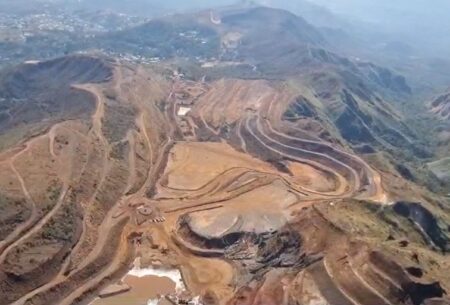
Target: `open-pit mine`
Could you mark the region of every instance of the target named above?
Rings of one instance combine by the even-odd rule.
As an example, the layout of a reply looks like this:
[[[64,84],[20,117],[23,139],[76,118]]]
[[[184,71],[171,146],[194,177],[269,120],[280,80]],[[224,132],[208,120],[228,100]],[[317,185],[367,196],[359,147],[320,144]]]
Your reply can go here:
[[[301,98],[296,91],[278,81],[222,79],[208,81],[187,79],[176,71],[155,69],[87,56],[72,56],[41,63],[25,64],[4,82],[11,95],[25,95],[52,102],[63,98],[67,103],[51,113],[23,114],[32,131],[23,132],[14,117],[4,124],[1,137],[11,145],[0,153],[0,198],[6,209],[1,215],[0,282],[0,305],[50,305],[91,304],[95,305],[190,304],[225,305],[284,304],[387,305],[410,304],[445,304],[446,291],[450,291],[450,263],[445,253],[448,249],[448,238],[439,228],[433,214],[421,206],[399,200],[399,189],[393,190],[393,180],[415,193],[418,201],[425,196],[409,184],[377,168],[341,142],[324,140],[318,128],[304,129],[296,120],[306,121],[306,100],[318,100],[311,89],[305,89]],[[53,73],[54,84],[42,83],[42,75]]]

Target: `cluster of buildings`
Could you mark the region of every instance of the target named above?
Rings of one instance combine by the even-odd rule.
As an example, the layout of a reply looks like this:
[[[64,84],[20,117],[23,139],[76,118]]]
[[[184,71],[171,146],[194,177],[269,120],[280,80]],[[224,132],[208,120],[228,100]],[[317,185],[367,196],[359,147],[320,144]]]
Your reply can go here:
[[[80,35],[90,35],[120,30],[140,23],[144,21],[140,18],[123,14],[116,14],[105,12],[100,12],[92,13],[81,11],[74,12],[66,11],[50,11],[41,13],[20,15],[0,13],[0,43],[11,42],[22,42],[31,37],[47,32],[61,32],[72,33]]]
[[[141,18],[123,14],[118,14],[105,11],[97,11],[97,12],[43,9],[38,13],[31,13],[15,14],[4,12],[0,12],[0,67],[15,62],[20,62],[24,60],[38,58],[47,58],[61,55],[73,51],[70,46],[75,39],[81,41],[112,31],[119,31],[142,23],[147,21]],[[131,55],[124,54],[120,57],[135,62],[144,60],[140,58],[135,58]],[[159,61],[159,58],[144,58],[150,63]]]
[[[179,33],[179,36],[185,38],[189,39],[198,43],[204,44],[208,43],[208,39],[204,37],[201,37],[200,33],[198,31],[192,30],[190,31],[188,31]]]
[[[123,61],[134,63],[147,64],[152,64],[157,63],[163,60],[164,60],[164,58],[158,57],[150,57],[129,53],[124,53],[105,50],[100,50],[102,53],[108,56],[113,58],[117,58]]]

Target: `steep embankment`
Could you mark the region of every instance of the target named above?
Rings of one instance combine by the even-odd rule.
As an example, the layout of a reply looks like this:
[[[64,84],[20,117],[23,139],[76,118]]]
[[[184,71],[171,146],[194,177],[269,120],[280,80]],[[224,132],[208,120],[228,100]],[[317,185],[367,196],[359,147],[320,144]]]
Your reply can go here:
[[[80,297],[84,292],[99,287],[90,280],[107,267],[110,273],[102,275],[102,279],[121,270],[123,261],[132,259],[127,239],[127,215],[114,216],[123,196],[128,193],[144,192],[151,187],[162,145],[167,142],[164,116],[155,105],[169,94],[170,87],[167,82],[138,68],[123,66],[102,59],[84,56],[74,56],[41,63],[25,65],[5,74],[2,82],[5,111],[11,114],[10,118],[3,120],[2,137],[9,137],[22,128],[30,129],[36,124],[42,124],[37,131],[38,135],[27,134],[15,140],[24,142],[23,146],[1,153],[1,166],[11,174],[0,179],[1,190],[9,212],[2,215],[3,240],[1,244],[0,267],[0,287],[3,297],[0,304],[9,304],[16,301],[20,304],[28,302],[47,304],[50,300],[60,304],[73,289],[79,287]],[[12,200],[16,200],[17,211],[9,205]],[[32,207],[31,213],[24,213],[24,206]],[[149,121],[156,123],[152,129],[147,125]]]

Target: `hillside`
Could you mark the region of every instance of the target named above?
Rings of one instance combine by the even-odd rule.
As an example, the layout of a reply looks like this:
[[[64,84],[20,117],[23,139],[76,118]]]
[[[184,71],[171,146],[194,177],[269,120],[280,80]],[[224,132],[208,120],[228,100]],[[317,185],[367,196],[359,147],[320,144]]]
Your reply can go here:
[[[208,290],[209,297],[234,304],[243,298],[252,303],[255,297],[275,301],[282,297],[275,286],[262,285],[274,281],[288,286],[289,297],[301,302],[309,294],[330,302],[358,299],[360,304],[385,303],[420,304],[431,297],[442,297],[449,281],[445,272],[445,253],[448,249],[448,236],[442,228],[448,215],[431,201],[426,192],[390,173],[381,173],[346,147],[346,138],[329,120],[314,124],[309,118],[319,119],[327,109],[304,89],[301,97],[292,88],[265,80],[222,80],[205,83],[167,77],[142,68],[89,57],[69,57],[33,66],[28,77],[53,73],[76,90],[90,95],[95,101],[95,110],[86,109],[87,116],[65,118],[64,110],[59,121],[49,121],[49,127],[34,137],[24,139],[24,145],[4,151],[0,158],[5,175],[0,183],[2,203],[7,209],[2,215],[2,228],[0,289],[5,297],[0,304],[77,304],[125,273],[135,256],[180,266],[194,296]],[[210,256],[233,261],[240,274],[230,290],[226,275],[229,267],[218,269],[207,264]],[[416,227],[407,221],[416,204],[404,203],[397,208],[390,203],[401,199],[421,201],[418,212],[427,216]],[[196,272],[206,263],[215,281]],[[177,115],[182,104],[193,108],[187,117]],[[421,280],[408,272],[410,266],[421,269]],[[37,82],[33,92],[47,88],[50,84]],[[419,253],[420,263],[409,260],[412,253]],[[392,284],[381,285],[380,278],[389,277]],[[347,102],[354,106],[353,95],[347,93]],[[415,245],[404,249],[404,239]],[[203,219],[211,219],[215,225],[205,225]],[[13,72],[4,79],[19,79]],[[298,294],[299,284],[308,292]],[[162,234],[159,240],[152,238],[156,232]],[[18,128],[12,124],[6,135]],[[350,228],[347,221],[350,214],[353,220]],[[398,250],[410,254],[398,257]],[[442,268],[431,267],[432,260]],[[394,186],[385,181],[397,181]]]
[[[224,305],[278,304],[383,305],[445,305],[449,303],[450,208],[446,194],[446,180],[439,181],[432,163],[426,166],[435,156],[446,157],[409,123],[411,117],[398,106],[412,98],[414,91],[403,76],[375,64],[351,60],[337,53],[316,28],[289,12],[250,5],[156,19],[138,27],[97,37],[87,43],[117,52],[131,52],[160,59],[143,64],[101,55],[71,55],[40,62],[29,62],[0,72],[0,265],[0,305],[142,304],[153,303]]]
[[[433,97],[431,102],[428,103],[429,111],[434,121],[435,119],[438,123],[433,132],[433,142],[436,147],[436,159],[429,163],[428,166],[433,173],[440,179],[447,182],[450,181],[450,160],[448,154],[450,147],[450,93],[448,90]]]
[[[28,63],[8,70],[0,74],[0,99],[1,103],[0,114],[0,134],[1,142],[0,149],[5,149],[6,145],[12,145],[22,140],[34,132],[38,132],[50,127],[55,123],[59,121],[75,119],[87,119],[95,108],[95,102],[91,96],[84,91],[78,90],[72,86],[78,83],[93,82],[100,82],[108,80],[111,76],[111,71],[103,61],[80,57],[58,59],[42,63]]]
[[[446,119],[450,119],[450,92],[446,92],[436,97],[431,103],[431,111],[438,116],[445,120]]]

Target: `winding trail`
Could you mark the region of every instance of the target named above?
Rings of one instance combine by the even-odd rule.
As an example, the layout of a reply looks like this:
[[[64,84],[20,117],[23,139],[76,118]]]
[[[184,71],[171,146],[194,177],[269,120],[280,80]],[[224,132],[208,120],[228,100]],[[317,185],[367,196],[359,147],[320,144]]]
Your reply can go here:
[[[49,136],[48,132],[44,134],[31,139],[25,143],[23,148],[19,150],[13,155],[8,159],[3,162],[7,162],[14,173],[19,182],[21,186],[22,191],[28,204],[30,205],[32,210],[29,219],[25,223],[21,224],[10,234],[4,240],[0,242],[0,264],[4,259],[8,251],[15,245],[18,239],[25,231],[30,229],[35,223],[38,219],[39,216],[38,209],[35,202],[27,189],[26,184],[23,178],[19,172],[14,165],[14,163],[19,156],[29,151],[34,143],[43,139]]]
[[[147,192],[148,187],[151,183],[153,168],[154,157],[153,152],[152,145],[150,139],[148,135],[147,128],[145,122],[145,114],[143,113],[142,112],[139,118],[139,126],[142,131],[149,153],[149,168],[148,170],[146,179],[144,183],[137,193],[136,195],[141,196],[145,196],[146,190]]]
[[[128,155],[128,160],[130,171],[129,169],[130,174],[128,178],[128,182],[125,191],[126,194],[130,192],[130,191],[133,187],[136,181],[136,154],[135,147],[136,143],[135,138],[132,131],[130,129],[127,134],[127,141],[129,144],[130,149]]]
[[[304,139],[297,137],[293,137],[279,132],[274,129],[271,124],[267,120],[267,125],[270,131],[282,137],[300,142],[313,144],[320,145],[327,147],[332,150],[344,155],[349,158],[352,159],[361,164],[365,171],[369,180],[369,185],[372,189],[370,198],[374,198],[374,200],[382,203],[386,203],[386,195],[381,184],[381,176],[378,171],[374,170],[367,162],[355,154],[351,154],[345,151],[335,147],[322,141],[315,141]]]
[[[245,127],[255,140],[256,140],[267,149],[278,154],[283,155],[299,162],[311,165],[314,167],[319,168],[326,172],[329,172],[336,177],[337,181],[341,181],[341,189],[328,194],[321,192],[312,192],[318,195],[327,196],[331,197],[348,196],[352,194],[355,190],[345,190],[343,182],[347,180],[339,174],[325,167],[320,163],[303,158],[298,157],[281,151],[269,146],[258,136],[254,132],[250,125],[250,116],[246,120]],[[272,143],[276,143],[283,147],[290,148],[295,151],[297,150],[314,155],[318,153],[299,149],[295,147],[285,145],[274,141],[267,137],[268,136],[263,135],[268,140],[272,142]]]
[[[11,249],[11,245],[28,229],[33,226],[37,219],[38,213],[36,205],[34,201],[30,195],[26,187],[24,180],[11,161],[10,166],[20,183],[23,194],[24,193],[26,201],[31,207],[31,214],[27,221],[19,225],[12,233],[7,236],[4,240],[0,241],[0,263],[4,258],[6,256],[5,252],[9,251]]]
[[[64,185],[62,188],[61,193],[57,202],[50,212],[45,215],[33,228],[23,235],[18,239],[7,247],[0,256],[0,264],[3,263],[10,250],[12,249],[36,233],[43,228],[46,223],[52,218],[61,207],[63,205],[65,197],[68,191],[68,186]]]
[[[66,279],[65,273],[68,268],[70,264],[70,260],[71,256],[69,255],[65,260],[58,273],[52,280],[28,293],[10,305],[21,305],[25,304],[26,301],[38,294],[44,292],[58,284],[62,282]]]
[[[328,275],[333,281],[335,283],[336,287],[345,297],[347,299],[352,303],[355,305],[359,305],[361,304],[357,301],[351,296],[343,289],[338,285],[339,281],[337,281],[333,275],[333,274],[326,258],[325,256],[323,259],[323,265],[325,270]]]
[[[94,139],[99,139],[101,146],[104,150],[103,155],[103,161],[100,179],[97,185],[96,190],[88,202],[92,203],[95,199],[101,186],[104,182],[107,177],[108,167],[109,162],[108,157],[111,150],[111,146],[105,137],[102,130],[102,120],[104,116],[105,112],[105,103],[104,98],[102,94],[99,89],[92,85],[89,84],[85,85],[79,85],[74,87],[85,91],[93,95],[97,101],[97,105],[96,110],[92,117],[92,128],[89,132],[89,134],[94,135]]]
[[[40,217],[38,209],[27,188],[23,178],[14,165],[14,161],[22,155],[27,152],[33,147],[34,143],[45,138],[49,138],[49,152],[53,159],[57,161],[57,157],[54,151],[54,141],[57,129],[62,128],[70,132],[74,132],[85,137],[85,135],[76,130],[70,129],[62,125],[65,123],[58,123],[53,125],[48,132],[30,139],[24,144],[22,149],[18,150],[15,154],[2,162],[8,162],[10,167],[11,168],[20,184],[23,193],[27,202],[30,206],[31,210],[31,215],[25,222],[20,224],[10,235],[0,242],[0,263],[4,262],[9,252],[34,234],[39,232],[58,211],[64,202],[65,197],[70,187],[70,178],[62,179],[64,181],[57,201],[50,211],[39,219],[37,218]],[[61,269],[61,274],[69,263],[69,257],[66,257],[64,265]],[[75,153],[73,150],[71,154]]]
[[[55,125],[51,127],[49,133],[48,132],[49,142],[49,151],[52,158],[56,159],[57,157],[54,150],[55,136],[57,125]]]
[[[145,197],[147,190],[155,181],[158,172],[163,164],[166,150],[174,144],[171,135],[167,140],[158,150],[162,152],[155,158],[152,143],[147,133],[146,118],[144,111],[141,112],[136,121],[136,125],[141,131],[146,143],[150,158],[148,175],[144,184],[136,194],[125,195],[118,199],[114,207],[110,209],[97,230],[97,239],[94,248],[89,253],[78,265],[67,274],[67,267],[70,262],[70,255],[62,267],[60,272],[53,280],[29,293],[16,302],[14,305],[21,305],[31,298],[52,288],[81,271],[101,256],[110,238],[108,231],[129,216],[125,215],[118,217],[114,217],[120,210],[122,205],[130,199],[133,198]],[[103,155],[101,177],[94,192],[86,204],[88,205],[94,201],[107,176],[110,161],[108,155],[111,150],[111,146],[105,137],[102,131],[103,126],[102,122],[105,110],[105,101],[99,88],[94,85],[89,84],[76,86],[76,88],[87,91],[95,96],[97,101],[97,107],[95,112],[92,117],[92,127],[87,137],[94,139],[98,139],[98,144],[101,148]],[[65,297],[63,301],[58,304],[72,304],[74,300],[96,286],[102,281],[115,273],[121,266],[123,257],[129,246],[123,247],[124,244],[128,244],[127,235],[123,231],[118,251],[114,256],[113,261],[109,263],[107,268],[97,273],[90,279],[84,282],[75,290]],[[135,156],[129,156],[129,163],[131,171],[127,187],[127,191],[131,190],[134,180],[132,176],[135,171]],[[81,246],[86,230],[86,221],[83,222],[84,229],[79,241],[75,246],[72,252],[76,252]],[[135,141],[134,135],[129,131],[126,136],[128,141],[132,146]],[[115,87],[120,89],[120,80],[116,80]],[[174,127],[170,125],[170,135],[174,133]],[[130,154],[134,153],[133,149]],[[86,166],[83,171],[87,169]]]
[[[239,120],[238,126],[237,129],[237,135],[241,143],[241,147],[244,152],[247,152],[247,148],[245,140],[242,135],[241,131],[242,125],[242,120]]]
[[[161,213],[171,214],[188,213],[227,207],[225,202],[274,183],[295,195],[294,202],[286,210],[299,203],[343,199],[360,195],[385,203],[387,199],[381,184],[381,175],[373,169],[361,158],[325,142],[291,136],[278,131],[261,111],[248,111],[245,117],[237,121],[236,134],[240,148],[247,154],[252,142],[272,153],[300,163],[308,165],[332,178],[336,186],[333,190],[320,191],[300,185],[286,174],[266,172],[244,167],[233,167],[220,173],[199,187],[189,189],[170,187],[164,182],[166,177],[164,173],[170,148],[179,141],[176,109],[177,105],[175,90],[175,82],[166,100],[168,106],[160,117],[164,117],[164,126],[167,130],[165,136],[153,142],[148,124],[152,116],[141,106],[135,120],[137,130],[129,129],[124,140],[129,143],[128,165],[129,175],[123,196],[119,196],[100,223],[94,227],[96,234],[95,244],[89,246],[89,251],[73,269],[69,270],[73,253],[77,253],[87,238],[89,226],[88,220],[83,218],[83,230],[79,239],[53,279],[23,296],[11,305],[22,305],[35,296],[45,293],[64,281],[89,267],[104,255],[112,238],[110,231],[122,221],[127,220],[130,213],[123,207],[133,208],[130,204],[135,200],[151,203]],[[9,163],[18,180],[27,201],[32,207],[31,217],[0,243],[0,265],[12,249],[40,231],[60,209],[70,189],[70,181],[65,181],[57,201],[49,213],[38,220],[39,215],[37,207],[29,193],[23,178],[14,166],[14,160],[21,154],[29,150],[33,142],[45,137],[49,138],[49,154],[57,160],[54,146],[58,125],[54,125],[47,133],[28,141],[22,149],[6,160],[0,161]],[[103,120],[105,116],[106,99],[101,87],[94,84],[75,85],[74,87],[94,95],[97,103],[92,119],[92,126],[87,135],[83,135],[90,143],[88,158],[95,151],[92,146],[97,145],[98,150],[99,178],[85,202],[86,207],[93,204],[106,181],[112,164],[109,155],[112,148],[103,131]],[[133,249],[128,240],[129,229],[126,225],[120,236],[113,236],[119,245],[115,253],[109,253],[114,258],[102,267],[94,270],[91,278],[80,280],[79,285],[65,297],[58,305],[70,305],[117,272],[123,265],[124,259]],[[136,145],[144,142],[148,153],[148,170],[144,181],[137,191],[132,188],[136,185],[137,175]],[[214,129],[215,121],[209,125],[204,116],[205,113],[224,110],[219,99],[200,108],[197,113],[201,127],[217,136],[222,135],[220,126]],[[157,185],[170,194],[165,197],[149,196],[148,191]],[[118,67],[113,85],[116,90],[121,91],[122,73]],[[334,278],[325,258],[323,264],[328,276]],[[374,289],[355,271],[356,277],[369,289]],[[358,305],[356,301],[347,295],[344,290],[338,287],[353,304]],[[132,91],[131,99],[139,100],[136,92]],[[81,173],[89,169],[87,161],[83,166]],[[371,291],[387,303],[392,305],[375,291]],[[172,242],[171,233],[165,232],[170,243]],[[270,110],[275,100],[275,96],[268,105]],[[180,250],[174,250],[179,252],[180,257],[187,255]],[[363,181],[363,176],[367,175],[368,182]],[[260,98],[261,104],[267,96]],[[288,302],[286,294],[283,302]]]
[[[71,262],[72,254],[77,252],[80,248],[85,237],[86,229],[86,221],[83,221],[83,228],[81,236],[73,248],[70,255],[66,258],[57,275],[51,280],[44,285],[29,292],[12,304],[15,305],[21,305],[31,298],[52,288],[59,284],[72,275],[81,270],[101,255],[104,245],[108,242],[107,237],[109,229],[117,223],[119,219],[113,220],[114,209],[111,209],[98,230],[98,240],[93,250],[83,259],[82,263],[78,265],[67,274],[66,273]],[[97,104],[95,112],[92,116],[92,126],[87,135],[82,135],[87,139],[93,139],[92,145],[96,145],[94,139],[98,139],[100,145],[103,150],[103,157],[100,180],[94,192],[88,202],[88,204],[93,202],[100,188],[107,177],[108,167],[109,161],[108,157],[111,146],[104,136],[102,129],[102,120],[104,116],[105,106],[105,102],[102,94],[97,86],[92,84],[72,86],[77,89],[85,91],[94,96],[96,100]],[[4,252],[0,258],[0,262],[4,260],[9,250],[21,242],[28,238],[34,233],[38,232],[59,209],[63,203],[69,188],[68,184],[64,184],[62,192],[57,203],[49,213],[36,225],[26,234],[24,235],[14,243]],[[57,158],[52,148],[57,126],[55,124],[45,136],[50,137],[50,154],[55,158]],[[22,179],[18,173],[17,173],[25,193],[29,196]],[[81,174],[87,170],[88,161],[86,162],[81,170]],[[27,144],[24,150],[18,153],[24,153],[31,145]],[[92,153],[91,149],[88,156]]]
[[[351,259],[348,259],[348,263],[353,272],[359,281],[360,282],[375,295],[381,299],[388,305],[396,305],[389,300],[381,294],[369,284],[359,272],[355,265],[353,263]]]
[[[330,150],[335,152],[337,154],[341,154],[347,158],[353,160],[361,165],[361,168],[365,173],[368,179],[368,187],[372,187],[369,198],[383,198],[384,193],[385,194],[381,185],[381,178],[380,174],[376,171],[365,161],[361,158],[354,154],[351,154],[324,142],[315,141],[303,139],[298,137],[293,137],[282,133],[275,130],[270,123],[271,122],[266,121],[268,127],[271,132],[281,137],[301,143],[318,145],[319,146],[325,147]],[[326,155],[331,158],[340,164],[352,169],[354,169],[349,165],[347,165],[343,162],[331,157],[332,156]],[[358,175],[355,170],[353,170],[354,174]],[[383,202],[386,200],[381,200],[379,201]]]

